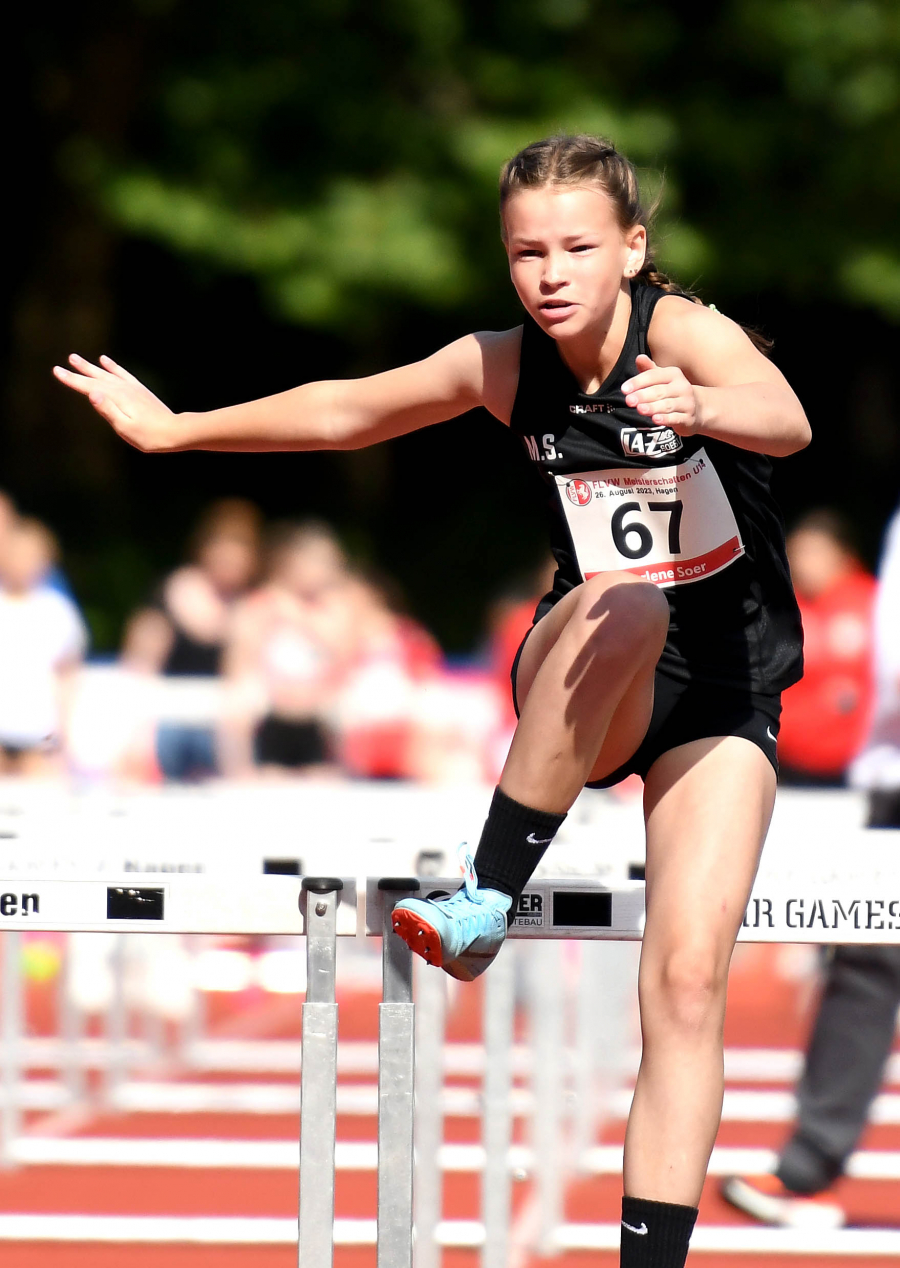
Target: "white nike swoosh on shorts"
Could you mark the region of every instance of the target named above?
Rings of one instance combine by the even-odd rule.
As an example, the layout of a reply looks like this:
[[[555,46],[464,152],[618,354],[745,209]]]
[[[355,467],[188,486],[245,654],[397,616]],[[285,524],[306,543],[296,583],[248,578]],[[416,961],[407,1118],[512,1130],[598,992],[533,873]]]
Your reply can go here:
[[[641,1227],[635,1227],[622,1220],[622,1227],[635,1234],[640,1235],[647,1235],[649,1230],[645,1222],[642,1222]]]
[[[767,725],[766,731],[767,735],[773,742],[777,743],[777,737],[771,732],[771,728]]]

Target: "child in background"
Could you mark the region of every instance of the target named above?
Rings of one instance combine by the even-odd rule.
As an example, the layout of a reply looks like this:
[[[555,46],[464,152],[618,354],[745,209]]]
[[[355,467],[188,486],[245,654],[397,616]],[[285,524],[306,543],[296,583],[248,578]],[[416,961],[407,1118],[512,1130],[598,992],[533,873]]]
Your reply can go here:
[[[51,531],[34,519],[16,520],[5,535],[0,554],[0,774],[47,777],[59,771],[67,689],[73,673],[83,656],[87,642],[86,628],[73,601],[45,582],[57,559],[57,546]]]

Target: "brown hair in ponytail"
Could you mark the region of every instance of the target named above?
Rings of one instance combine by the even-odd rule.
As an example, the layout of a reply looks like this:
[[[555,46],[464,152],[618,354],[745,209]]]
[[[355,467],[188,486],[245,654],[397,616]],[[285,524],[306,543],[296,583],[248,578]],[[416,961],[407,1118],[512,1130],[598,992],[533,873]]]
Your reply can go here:
[[[699,304],[704,303],[699,297],[657,269],[650,244],[649,229],[656,207],[645,208],[642,202],[636,173],[633,164],[609,141],[586,134],[553,136],[528,145],[505,164],[500,175],[500,212],[515,191],[556,185],[563,186],[589,184],[601,189],[612,202],[622,232],[642,223],[648,231],[647,248],[643,266],[633,280],[637,283],[649,285]],[[754,330],[744,329],[759,351],[768,354],[772,342]]]

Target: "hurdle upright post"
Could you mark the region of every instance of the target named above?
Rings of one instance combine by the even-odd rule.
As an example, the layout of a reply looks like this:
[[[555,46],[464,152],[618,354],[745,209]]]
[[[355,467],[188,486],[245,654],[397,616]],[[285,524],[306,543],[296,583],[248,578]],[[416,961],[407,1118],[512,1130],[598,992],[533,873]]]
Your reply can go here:
[[[530,1026],[533,1049],[532,1085],[535,1107],[532,1126],[535,1161],[535,1183],[539,1217],[539,1228],[536,1248],[538,1255],[549,1256],[557,1253],[556,1232],[563,1222],[565,1161],[562,1144],[565,1067],[565,1002],[561,985],[563,981],[561,943],[557,941],[538,941],[530,956]]]
[[[113,1106],[127,1076],[128,1055],[127,1051],[128,1033],[128,1019],[125,995],[126,949],[126,934],[115,933],[112,941],[110,961],[112,984],[112,992],[107,1011],[106,1020],[107,1059],[103,1077],[103,1096],[108,1105]]]
[[[301,904],[305,899],[307,948],[307,990],[302,1012],[301,1112],[299,1199],[299,1231],[298,1264],[305,1268],[332,1268],[334,1247],[335,1158],[338,1006],[335,997],[336,941],[336,913],[343,882],[337,878],[306,878],[302,882]]]
[[[518,946],[512,941],[503,950],[485,977],[483,1025],[485,1052],[483,1096],[482,1138],[485,1151],[485,1163],[481,1185],[481,1201],[485,1235],[481,1253],[481,1268],[505,1268],[509,1261],[510,1224],[512,1192],[509,1158],[512,1135],[513,1050],[515,1037],[515,975]]]
[[[0,1001],[0,1031],[3,1103],[0,1112],[0,1167],[9,1168],[15,1166],[15,1148],[21,1125],[20,1095],[22,1070],[23,1004],[21,952],[22,934],[17,931],[6,931],[2,935],[2,997]]]
[[[377,1268],[412,1268],[414,1117],[415,1040],[415,1007],[413,1001],[412,953],[403,941],[393,933],[392,908],[401,897],[419,892],[420,884],[416,878],[381,878],[377,885],[383,897],[383,1001],[379,1007],[378,1184]]]
[[[442,1098],[444,1075],[444,1048],[446,1017],[446,975],[416,956],[415,994],[416,1022],[415,1119],[415,1176],[414,1217],[415,1239],[414,1256],[415,1268],[441,1268],[441,1248],[436,1236],[442,1213],[443,1175],[441,1165],[441,1149],[443,1141],[443,1115]]]
[[[73,939],[70,933],[66,938],[58,989],[58,1005],[59,1027],[63,1045],[63,1081],[72,1104],[78,1104],[86,1098],[88,1086],[87,1072],[81,1061],[81,1047],[85,1029],[85,1017],[74,996],[73,987]]]

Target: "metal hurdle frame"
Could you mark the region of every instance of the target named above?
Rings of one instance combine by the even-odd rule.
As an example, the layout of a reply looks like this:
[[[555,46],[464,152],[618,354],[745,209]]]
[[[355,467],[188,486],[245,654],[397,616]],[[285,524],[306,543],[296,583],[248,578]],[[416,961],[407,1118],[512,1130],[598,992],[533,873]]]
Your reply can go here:
[[[303,879],[301,907],[305,906],[307,942],[307,990],[302,1012],[301,1117],[309,1126],[300,1136],[299,1184],[301,1197],[299,1207],[299,1246],[304,1248],[303,1259],[310,1264],[331,1264],[333,1260],[338,1014],[335,992],[336,958],[336,913],[344,883],[338,878]]]
[[[415,1116],[415,1014],[412,954],[391,931],[391,911],[398,898],[417,892],[450,894],[462,884],[460,878],[369,878],[362,910],[355,878],[268,876],[231,881],[204,875],[180,875],[145,883],[128,878],[78,881],[17,876],[0,882],[0,930],[7,933],[4,958],[3,1082],[10,1091],[17,1075],[16,1033],[21,1033],[17,962],[21,930],[67,931],[306,934],[308,982],[302,1016],[300,1175],[298,1262],[305,1268],[329,1268],[333,1265],[337,1067],[336,937],[342,935],[382,936],[383,998],[379,1012],[377,1263],[380,1268],[412,1268],[414,1248],[417,1268],[434,1268],[437,1247],[448,1244],[481,1246],[484,1268],[501,1268],[508,1260],[511,1185],[510,1094],[512,1087],[513,956],[501,955],[484,981],[488,996],[486,1040],[491,1056],[486,1065],[482,1223],[451,1239],[440,1225],[440,1110]],[[816,877],[800,870],[781,879],[763,878],[752,893],[739,940],[754,942],[900,943],[900,886],[895,875],[857,871],[848,877]],[[641,938],[644,919],[644,886],[638,881],[611,886],[581,878],[533,880],[523,893],[510,928],[510,940],[634,941]],[[535,1134],[540,1247],[546,1251],[561,1245],[552,1237],[561,1215],[560,1169],[552,1159],[564,1114],[559,1070],[548,1057],[562,1030],[552,989],[538,1001],[548,1024],[537,1027],[547,1046],[537,1068],[546,1082],[538,1089]],[[443,975],[425,967],[421,979],[425,1022],[419,1091],[437,1107],[440,1082]],[[2,1126],[7,1139],[17,1131],[12,1096],[6,1097]],[[552,986],[555,961],[539,966],[539,979]],[[881,833],[878,839],[896,849],[900,833]]]

